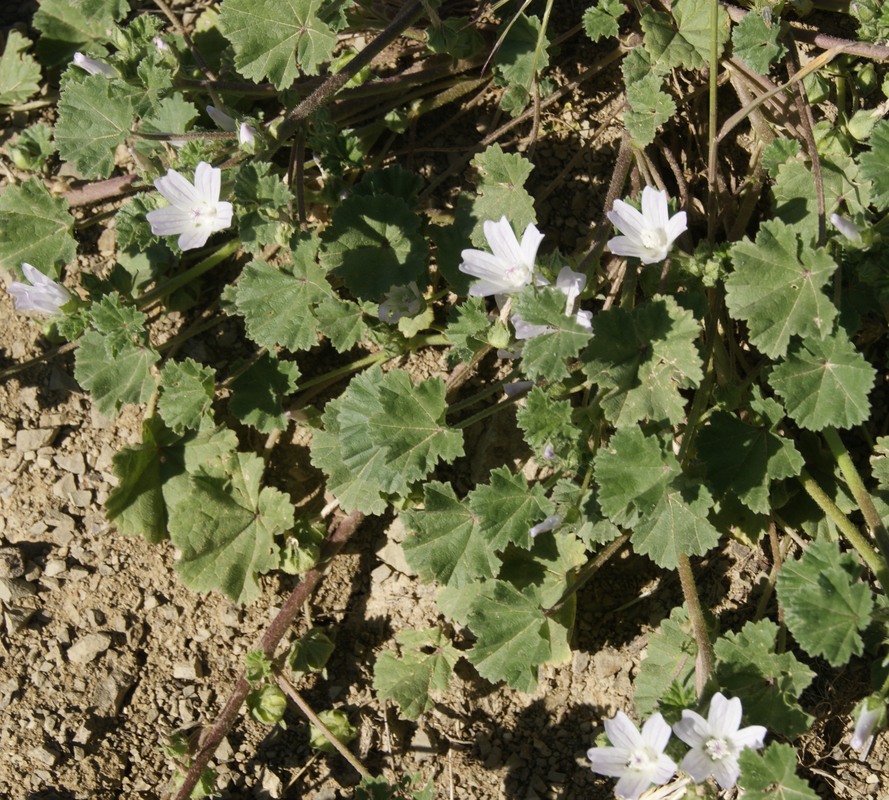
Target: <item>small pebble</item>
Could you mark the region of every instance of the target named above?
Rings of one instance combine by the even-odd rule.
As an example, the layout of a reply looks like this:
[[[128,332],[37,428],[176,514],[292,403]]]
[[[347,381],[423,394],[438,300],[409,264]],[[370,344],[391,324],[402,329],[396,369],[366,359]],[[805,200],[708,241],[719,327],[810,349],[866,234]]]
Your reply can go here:
[[[14,604],[20,599],[36,594],[36,589],[33,584],[25,580],[18,578],[0,578],[0,599],[8,606]]]
[[[38,428],[29,430],[18,430],[16,433],[16,450],[21,453],[34,452],[40,448],[50,445],[55,438],[58,432],[58,428]]]
[[[0,578],[20,578],[24,573],[24,561],[18,548],[12,547],[0,547]]]
[[[44,575],[50,577],[54,577],[63,573],[67,570],[67,565],[65,561],[61,559],[52,559],[46,562],[44,570]]]

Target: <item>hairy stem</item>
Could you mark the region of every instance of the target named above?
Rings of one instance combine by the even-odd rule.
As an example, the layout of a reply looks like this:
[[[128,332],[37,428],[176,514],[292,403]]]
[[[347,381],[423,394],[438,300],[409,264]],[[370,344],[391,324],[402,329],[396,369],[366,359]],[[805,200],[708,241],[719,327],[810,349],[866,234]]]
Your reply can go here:
[[[695,667],[695,681],[697,696],[701,696],[713,670],[714,656],[713,645],[707,627],[699,595],[697,590],[689,557],[684,553],[679,553],[677,560],[677,570],[698,651]]]
[[[808,472],[804,468],[799,477],[804,489],[828,517],[834,522],[841,533],[852,546],[861,558],[876,577],[885,592],[889,586],[889,570],[883,560],[874,550],[865,537],[858,529],[833,502]]]
[[[321,580],[331,559],[339,552],[363,521],[364,515],[359,512],[354,512],[342,520],[328,537],[322,548],[322,555],[318,565],[304,575],[302,579],[295,587],[277,615],[263,635],[259,647],[269,660],[273,660],[275,650],[301,609]],[[251,689],[243,671],[232,692],[214,724],[201,735],[200,748],[173,800],[188,800],[201,775],[224,737],[235,723],[241,706]]]
[[[835,428],[826,428],[823,435],[865,519],[868,529],[872,532],[885,565],[889,565],[889,533],[876,509],[859,473],[855,466],[838,433]]]

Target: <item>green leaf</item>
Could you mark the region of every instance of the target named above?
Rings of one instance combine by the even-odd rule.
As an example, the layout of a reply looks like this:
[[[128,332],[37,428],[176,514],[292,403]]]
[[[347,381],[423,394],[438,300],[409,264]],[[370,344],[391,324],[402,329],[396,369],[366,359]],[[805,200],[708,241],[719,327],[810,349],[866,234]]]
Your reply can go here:
[[[819,796],[810,787],[808,783],[796,776],[795,772],[798,761],[797,751],[790,745],[773,741],[761,754],[750,748],[742,750],[738,759],[741,769],[739,784],[746,800],[818,800]]]
[[[190,358],[180,362],[171,361],[167,363],[162,372],[161,379],[162,392],[158,404],[161,415],[172,430],[181,435],[187,428],[198,429],[204,420],[209,418],[215,389],[215,370],[209,367],[204,367]]]
[[[553,399],[541,386],[535,386],[526,397],[524,406],[518,408],[516,415],[518,425],[523,431],[525,440],[534,450],[539,457],[547,445],[551,445],[556,453],[565,457],[580,441],[580,431],[572,419],[572,403],[568,400]]]
[[[385,374],[379,389],[380,408],[369,420],[371,439],[380,447],[386,447],[386,467],[397,472],[406,485],[424,479],[435,467],[439,459],[448,464],[464,453],[462,431],[448,429],[444,421],[446,406],[444,382],[437,378],[428,379],[415,386],[405,370],[393,370]]]
[[[810,544],[799,560],[785,560],[777,581],[778,598],[784,613],[784,623],[806,652],[813,656],[822,656],[834,667],[844,666],[853,655],[862,655],[863,641],[860,634],[870,623],[873,601],[871,590],[861,579],[862,568],[853,554],[840,554],[837,543],[822,539]]]
[[[762,156],[762,165],[769,173],[772,178],[777,178],[780,168],[786,163],[794,160],[800,151],[800,144],[798,140],[779,137],[775,139],[764,148]]]
[[[293,644],[287,656],[287,663],[291,670],[298,676],[323,670],[335,648],[334,644],[328,636],[319,628],[311,628]]]
[[[755,71],[763,74],[767,74],[771,65],[786,52],[784,46],[778,41],[778,37],[781,32],[780,24],[767,23],[760,13],[748,13],[733,28],[732,33],[733,53]]]
[[[267,684],[251,689],[246,698],[246,706],[252,718],[258,722],[269,725],[274,725],[282,720],[287,708],[287,698],[283,691],[275,684]]]
[[[522,350],[522,370],[532,379],[558,380],[570,376],[566,361],[576,358],[590,338],[590,332],[576,321],[575,317],[565,315],[565,296],[558,288],[544,287],[536,290],[523,292],[515,298],[515,310],[526,323],[547,325],[551,330],[525,341]]]
[[[412,720],[434,707],[432,692],[447,690],[454,667],[460,655],[439,627],[416,631],[405,630],[396,634],[396,640],[401,646],[401,657],[391,650],[381,652],[375,664],[373,686],[381,698],[395,701],[398,706],[402,717]]]
[[[114,166],[115,151],[128,135],[134,120],[134,111],[132,97],[116,89],[116,83],[102,75],[72,76],[68,75],[63,81],[58,106],[59,117],[55,130],[55,136],[61,159],[71,163],[84,178],[105,178],[109,176]]]
[[[74,376],[83,388],[88,390],[99,411],[106,416],[114,416],[122,404],[146,402],[156,389],[156,381],[151,369],[161,356],[150,346],[145,328],[146,316],[134,308],[121,306],[115,296],[108,296],[90,308],[93,329],[86,332],[80,340],[75,356]]]
[[[39,90],[41,75],[39,63],[27,52],[32,42],[16,30],[10,30],[6,39],[5,47],[0,58],[0,106],[8,106],[24,102]]]
[[[117,245],[120,252],[134,249],[143,250],[148,248],[152,243],[158,241],[158,237],[151,233],[150,225],[146,218],[147,213],[160,207],[162,201],[158,192],[140,194],[131,198],[121,206],[115,217],[115,228],[117,235]]]
[[[870,150],[860,155],[858,159],[862,177],[871,181],[873,189],[873,204],[881,211],[889,210],[889,121],[878,122],[869,139]]]
[[[550,63],[547,51],[549,43],[538,17],[518,13],[508,21],[508,30],[499,47],[493,54],[494,68],[507,84],[514,84],[529,91],[538,75]]]
[[[199,471],[191,477],[192,494],[175,505],[170,512],[169,531],[172,542],[181,552],[176,568],[186,586],[199,593],[218,589],[236,603],[250,602],[259,595],[258,575],[275,568],[279,563],[273,537],[294,525],[293,508],[287,496],[275,489],[260,486],[264,465],[262,459],[252,454],[236,453],[225,465],[224,471]]]
[[[785,361],[775,366],[768,381],[783,400],[789,416],[801,426],[810,430],[821,430],[826,427],[851,428],[865,421],[871,413],[868,395],[874,385],[876,372],[849,340],[842,328],[838,328],[833,334],[824,340],[806,339],[792,346]]]
[[[529,488],[523,473],[512,474],[508,468],[502,467],[491,471],[490,484],[479,486],[470,493],[468,501],[469,509],[478,517],[480,534],[490,550],[503,551],[509,542],[526,549],[531,546],[530,528],[533,524],[542,520],[553,511],[553,505],[545,496],[541,485]]]
[[[199,114],[197,107],[191,103],[186,101],[181,93],[176,92],[170,96],[164,98],[155,105],[150,112],[143,117],[139,127],[140,132],[147,133],[183,133],[189,130],[192,124]],[[146,140],[140,140],[137,145],[149,144],[158,145],[159,143]],[[150,153],[153,147],[142,148]]]
[[[634,683],[634,702],[639,716],[646,717],[660,710],[660,702],[671,685],[676,683],[685,688],[695,689],[695,664],[698,650],[684,606],[673,608],[669,618],[662,621],[656,632],[649,637],[645,657],[642,661]]]
[[[676,0],[672,5],[672,20],[669,14],[655,11],[648,5],[643,8],[641,24],[644,34],[645,47],[652,55],[653,59],[661,62],[668,68],[681,66],[690,69],[698,69],[708,64],[711,56],[711,0]],[[719,6],[717,26],[717,59],[721,53],[728,39],[730,22],[726,10]]]
[[[716,681],[727,695],[736,695],[743,698],[745,716],[768,728],[771,733],[792,738],[808,730],[813,719],[800,706],[798,700],[815,675],[790,652],[776,653],[776,638],[779,628],[774,622],[765,619],[758,622],[748,622],[739,633],[727,633],[716,641],[714,649],[717,660]]]
[[[307,350],[318,343],[318,325],[312,310],[332,293],[322,271],[304,250],[311,246],[301,242],[294,254],[294,264],[278,267],[255,259],[246,265],[237,281],[225,297],[233,302],[239,314],[244,317],[248,336],[256,343],[271,350],[279,346],[292,351]]]
[[[882,436],[877,438],[874,450],[874,455],[870,457],[873,477],[878,481],[879,488],[884,489],[889,488],[889,436]]]
[[[754,243],[746,238],[731,248],[734,270],[726,282],[726,303],[734,318],[747,321],[752,343],[765,354],[774,358],[786,354],[792,335],[824,338],[830,331],[838,311],[822,290],[837,267],[824,248],[815,249],[801,240],[794,228],[775,218],[763,223]]]
[[[93,43],[88,50],[105,52],[103,44],[109,41],[114,29],[114,23],[129,12],[128,0],[42,0],[33,20],[34,26],[42,35],[37,47],[39,58],[46,66],[55,66],[70,60],[74,52],[89,43]]]
[[[606,417],[618,427],[634,425],[641,420],[666,421],[677,425],[684,417],[686,402],[679,389],[696,387],[702,379],[701,361],[694,343],[700,328],[691,312],[680,308],[672,297],[657,297],[629,311],[615,306],[593,318],[593,337],[582,358],[586,375],[604,391],[602,407]]]
[[[282,404],[283,398],[295,391],[300,372],[296,363],[291,361],[281,361],[266,353],[255,362],[231,384],[232,393],[229,405],[231,412],[242,421],[263,433],[286,429],[289,421]]]
[[[487,313],[484,297],[469,297],[458,305],[452,307],[447,328],[445,334],[451,347],[448,354],[449,364],[454,365],[461,362],[469,363],[482,349],[488,346],[493,323]]]
[[[601,448],[596,454],[594,462],[594,473],[596,481],[600,488],[598,499],[603,512],[616,524],[632,528],[639,523],[641,516],[651,511],[664,495],[670,482],[681,472],[673,452],[667,452],[662,442],[656,436],[647,436],[637,427],[618,429],[611,438],[607,448]]]
[[[499,565],[499,561],[480,532],[477,518],[465,502],[457,498],[451,486],[434,480],[424,485],[424,509],[403,512],[402,517],[411,533],[404,541],[403,548],[407,562],[425,584],[435,582],[456,588],[463,587],[476,579],[493,577]]]
[[[346,352],[364,340],[368,330],[363,309],[358,303],[339,299],[331,293],[314,309],[318,330],[328,337],[331,345],[340,353]]]
[[[672,98],[661,90],[663,79],[660,74],[653,72],[628,85],[627,92],[627,99],[630,109],[624,113],[624,122],[630,135],[640,146],[645,147],[654,141],[657,130],[676,113],[676,105]]]
[[[245,676],[249,684],[253,686],[271,676],[273,668],[272,662],[265,654],[262,650],[253,650],[248,652],[245,658]]]
[[[585,11],[582,18],[582,23],[586,34],[593,42],[597,42],[601,39],[617,36],[619,32],[618,20],[626,11],[625,7],[620,0],[600,0],[597,6],[592,6]]]
[[[124,449],[113,457],[114,470],[119,482],[110,494],[106,506],[106,515],[124,535],[140,535],[150,542],[159,542],[168,537],[168,508],[189,494],[187,469],[195,470],[199,464],[218,460],[238,447],[235,433],[226,429],[207,430],[199,434],[190,433],[185,437],[177,437],[163,425],[158,418],[148,418],[143,425],[142,443],[138,446]]]
[[[780,404],[770,399],[761,399],[752,406],[756,414],[748,416],[745,421],[727,412],[715,411],[697,439],[698,456],[705,464],[710,485],[720,493],[733,495],[754,512],[765,514],[770,511],[769,490],[771,481],[799,475],[805,461],[792,442],[776,433],[775,429],[783,419],[783,411]]]
[[[680,555],[703,555],[719,542],[719,533],[707,519],[707,513],[713,502],[711,494],[699,483],[683,476],[674,480],[659,499],[655,507],[640,520],[632,531],[631,538],[635,551],[648,556],[659,566],[665,569],[676,569]]]
[[[550,658],[552,651],[549,626],[551,622],[542,612],[532,587],[522,592],[509,584],[499,580],[485,582],[472,604],[469,614],[469,626],[477,637],[476,643],[466,656],[482,676],[493,683],[504,679],[512,688],[530,693],[537,687],[538,675],[537,666]]]
[[[68,203],[61,197],[53,197],[38,178],[31,178],[25,183],[6,187],[0,195],[0,264],[6,269],[17,274],[22,262],[30,263],[52,279],[59,278],[61,265],[72,262],[76,255],[76,242],[72,235],[73,221],[68,209]]]
[[[419,279],[426,273],[428,248],[420,232],[420,219],[400,197],[353,195],[339,204],[334,212],[332,224],[322,234],[321,264],[341,279],[352,293],[361,299],[378,300],[393,286],[403,285]]]
[[[244,76],[259,83],[267,77],[279,91],[290,86],[301,70],[306,75],[317,75],[321,65],[330,60],[337,38],[334,30],[318,17],[321,0],[223,0],[220,17],[221,29],[234,47],[236,68]]]
[[[440,458],[448,462],[463,452],[462,434],[448,429],[443,423],[445,407],[443,383],[439,379],[428,380],[415,387],[402,369],[384,374],[377,367],[352,380],[349,387],[338,399],[328,403],[322,419],[325,429],[314,434],[312,446],[312,462],[328,474],[328,489],[337,497],[344,509],[359,509],[367,513],[381,513],[387,504],[382,494],[406,495],[415,481],[424,479]]]
[[[477,188],[477,193],[472,206],[472,215],[476,221],[470,239],[474,246],[481,247],[487,243],[482,224],[488,220],[496,221],[505,216],[519,233],[536,220],[533,204],[533,199],[525,189],[524,185],[533,168],[532,164],[519,154],[505,154],[499,144],[494,144],[473,158],[471,164],[478,172],[480,177]]]
[[[779,166],[772,191],[776,204],[775,215],[792,227],[805,243],[815,242],[818,235],[818,204],[816,183],[811,165],[799,159],[793,159]],[[822,157],[820,164],[826,216],[838,211],[848,216],[865,215],[870,204],[870,184],[859,176],[859,169],[854,160],[843,154],[835,154],[830,158]]]

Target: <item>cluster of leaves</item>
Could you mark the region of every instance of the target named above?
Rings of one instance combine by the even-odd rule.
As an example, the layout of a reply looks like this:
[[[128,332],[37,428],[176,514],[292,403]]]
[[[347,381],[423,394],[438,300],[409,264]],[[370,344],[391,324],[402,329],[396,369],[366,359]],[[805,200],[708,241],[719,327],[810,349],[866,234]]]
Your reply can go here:
[[[869,324],[885,331],[889,292],[880,227],[889,208],[889,124],[865,109],[841,109],[844,125],[815,124],[815,153],[773,129],[760,162],[770,181],[772,215],[737,240],[675,256],[669,271],[640,269],[604,309],[593,272],[584,300],[595,312],[590,331],[565,310],[565,295],[550,284],[570,258],[554,252],[537,269],[549,286],[533,282],[514,294],[501,314],[467,293],[470,279],[458,270],[465,247],[485,248],[484,222],[506,217],[517,233],[536,220],[528,160],[493,144],[472,159],[474,185],[458,195],[446,220],[424,212],[423,179],[396,166],[363,169],[369,144],[353,130],[339,130],[328,109],[309,118],[299,140],[316,151],[318,214],[305,215],[275,134],[308,88],[307,78],[342,65],[333,53],[357,6],[344,0],[226,0],[204,22],[222,42],[213,54],[213,67],[226,77],[270,82],[277,93],[254,106],[235,93],[224,101],[237,119],[255,122],[259,145],[239,149],[235,134],[214,136],[193,53],[152,15],[137,15],[125,25],[126,0],[44,1],[35,19],[38,63],[21,35],[10,33],[0,61],[0,104],[24,103],[37,91],[41,69],[62,68],[56,125],[32,126],[15,144],[18,168],[37,172],[51,152],[85,179],[102,180],[113,172],[128,144],[145,187],[171,167],[189,175],[199,161],[227,162],[224,192],[234,203],[238,238],[194,259],[152,232],[145,215],[160,203],[155,193],[139,193],[117,212],[118,261],[108,279],[83,281],[89,300],[57,327],[78,345],[74,375],[102,413],[113,417],[125,403],[148,404],[141,443],[115,456],[119,484],[108,498],[107,514],[122,532],[176,545],[181,579],[195,591],[222,591],[235,602],[249,602],[260,593],[259,576],[278,569],[304,573],[319,556],[320,532],[300,500],[265,482],[266,463],[242,444],[253,435],[285,430],[297,416],[312,428],[311,459],[342,510],[374,514],[399,511],[408,530],[403,553],[420,580],[438,586],[437,604],[451,625],[402,633],[376,663],[374,687],[411,719],[429,710],[464,657],[483,677],[528,692],[536,687],[541,667],[569,661],[581,568],[619,537],[664,571],[717,549],[728,531],[755,547],[770,527],[798,531],[814,540],[798,558],[787,559],[776,576],[777,603],[798,650],[783,652],[778,624],[759,618],[734,631],[712,631],[715,686],[742,699],[750,719],[789,739],[806,731],[813,721],[799,699],[815,675],[804,660],[819,658],[838,668],[879,642],[883,604],[854,555],[841,549],[836,533],[855,506],[821,439],[873,423],[872,388],[884,358],[861,334]],[[767,74],[786,52],[784,11],[801,4],[763,3],[734,25],[723,7],[705,0],[675,0],[670,12],[645,4],[631,20],[625,3],[602,0],[583,14],[584,30],[596,42],[636,25],[642,42],[625,56],[626,129],[640,153],[677,114],[676,76],[697,81],[711,61],[731,54],[754,72]],[[537,472],[509,463],[469,487],[444,480],[442,465],[460,464],[471,428],[440,378],[412,379],[404,368],[382,363],[430,344],[445,345],[450,364],[469,363],[494,347],[511,351],[514,377],[533,384],[515,417]],[[247,342],[241,355],[216,369],[189,358],[166,358],[167,345],[151,341],[146,310],[155,301],[183,310],[202,302],[197,277],[239,249],[249,254],[218,300],[224,313],[243,322]],[[35,175],[0,195],[0,265],[14,271],[26,260],[56,279],[77,254],[71,209]],[[636,686],[636,709],[676,716],[694,702],[694,668],[699,644],[681,607],[654,634]],[[518,13],[499,22],[491,62],[503,109],[514,115],[549,87],[543,73],[553,52],[544,17]],[[774,783],[812,797],[793,775],[793,750],[775,744],[761,755],[745,754],[745,785],[752,797]],[[480,52],[481,36],[468,20],[433,17],[427,50],[469,60]],[[263,655],[250,660],[251,712],[265,722],[280,723],[287,703]],[[379,305],[393,288],[417,283],[423,309],[393,325],[380,321]],[[331,644],[314,633],[293,647],[288,664],[298,674],[322,668]],[[322,408],[310,408],[311,389],[368,365]],[[399,787],[365,781],[365,797],[429,796],[408,777]],[[75,48],[104,59],[117,75],[89,74],[65,62]],[[879,440],[872,471],[881,511],[889,477],[886,440]],[[867,232],[857,243],[824,226],[824,217],[842,212]],[[863,35],[882,35],[886,16],[874,4],[857,3]],[[318,378],[317,362],[331,352],[354,355],[357,347],[372,353]],[[836,513],[828,519],[801,487],[815,479]],[[521,343],[509,323],[509,311],[544,332]]]

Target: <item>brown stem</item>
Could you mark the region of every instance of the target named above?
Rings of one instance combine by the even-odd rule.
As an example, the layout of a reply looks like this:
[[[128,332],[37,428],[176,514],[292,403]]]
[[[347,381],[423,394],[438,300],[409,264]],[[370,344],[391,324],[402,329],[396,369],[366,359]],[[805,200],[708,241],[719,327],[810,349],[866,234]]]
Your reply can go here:
[[[699,698],[712,672],[714,659],[713,646],[710,638],[696,586],[689,557],[683,553],[679,553],[677,559],[678,563],[677,568],[681,585],[698,650],[695,675],[696,679],[696,691]]]
[[[279,143],[285,142],[296,132],[301,122],[323,106],[327,100],[337,92],[359,71],[366,66],[406,29],[419,14],[422,6],[421,0],[414,0],[404,4],[399,12],[379,35],[366,47],[347,63],[342,70],[329,78],[287,115],[277,131],[276,136]]]
[[[277,675],[276,680],[280,688],[308,719],[324,736],[328,741],[349,763],[363,778],[368,779],[372,777],[370,773],[361,763],[343,744],[323,722],[308,704],[292,684],[283,675]]]
[[[298,612],[313,592],[324,575],[329,562],[343,547],[364,519],[364,515],[359,512],[354,512],[341,521],[324,543],[321,560],[317,566],[305,574],[300,582],[295,587],[275,618],[264,633],[259,646],[267,658],[271,660],[279,643],[292,624]],[[200,742],[200,748],[195,758],[173,800],[188,800],[197,782],[223,738],[233,726],[240,708],[247,696],[250,686],[242,672],[229,698],[213,725],[202,734]]]
[[[126,174],[101,181],[89,183],[83,186],[70,190],[63,195],[71,208],[90,205],[114,198],[133,189],[133,184],[140,180],[140,176],[136,174]]]

